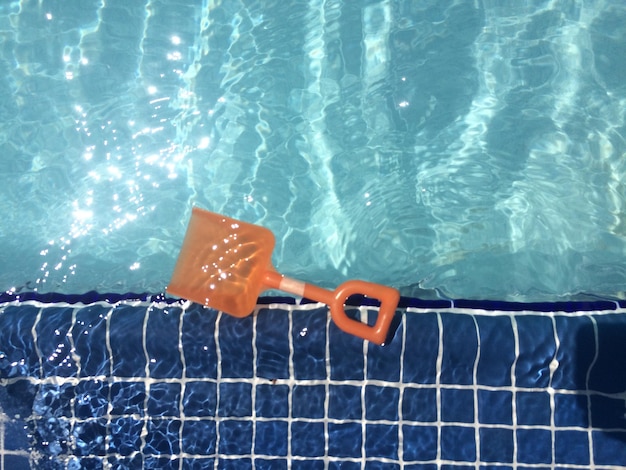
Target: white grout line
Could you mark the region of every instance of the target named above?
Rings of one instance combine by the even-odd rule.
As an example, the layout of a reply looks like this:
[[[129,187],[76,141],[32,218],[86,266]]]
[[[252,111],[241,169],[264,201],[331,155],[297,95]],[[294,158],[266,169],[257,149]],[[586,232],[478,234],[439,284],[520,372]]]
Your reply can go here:
[[[368,349],[369,345],[368,341],[363,341],[363,382],[361,385],[361,436],[362,440],[361,451],[361,470],[365,470],[367,461],[366,445],[367,437],[367,433],[366,402],[365,397],[367,378]],[[369,319],[367,309],[364,313],[365,317],[363,317],[363,311],[361,309],[361,320],[369,324]]]
[[[437,313],[438,333],[438,350],[436,364],[436,377],[435,381],[436,399],[437,427],[437,455],[436,453],[437,468],[441,470],[441,454],[442,432],[442,424],[441,405],[442,401],[441,396],[441,372],[443,357],[443,321],[440,313]]]
[[[519,336],[515,316],[510,318],[514,340],[514,359],[511,365],[511,374],[510,378],[512,391],[512,420],[513,442],[513,457],[512,462],[513,468],[517,468],[518,439],[517,438],[518,423],[517,414],[517,404],[516,399],[517,395],[516,390],[516,375],[517,363],[520,351],[519,346]]]
[[[251,402],[251,417],[252,425],[251,448],[251,460],[252,470],[256,469],[255,457],[256,437],[257,431],[256,408],[256,384],[258,383],[257,376],[257,361],[258,357],[257,342],[257,323],[259,308],[258,306],[254,311],[252,320],[253,324],[252,331],[252,336],[251,340],[253,368],[252,373]]]
[[[398,420],[398,459],[400,463],[400,470],[404,469],[404,436],[403,429],[404,421],[402,405],[406,388],[404,386],[404,363],[406,347],[406,317],[402,315],[399,328],[402,328],[401,341],[399,380]]]
[[[473,405],[474,404],[475,443],[475,460],[474,464],[478,467],[481,461],[480,456],[481,447],[480,444],[480,429],[481,429],[479,416],[478,383],[477,374],[479,361],[481,354],[481,341],[479,328],[476,316],[471,315],[474,324],[477,343],[476,353],[473,366],[472,375]]]
[[[45,307],[40,306],[35,320],[31,329],[31,333],[33,338],[33,342],[35,349],[39,362],[39,377],[42,378],[44,377],[43,366],[43,355],[39,346],[37,327],[41,319],[42,313]]]
[[[6,430],[5,423],[8,418],[3,412],[1,407],[0,409],[0,470],[5,470],[5,457],[6,453],[5,446],[5,440]],[[11,469],[6,469],[9,470]]]
[[[114,377],[114,368],[110,332],[110,327],[112,312],[114,308],[110,307],[107,312],[105,319],[105,344],[109,361],[109,377]],[[104,378],[109,383],[107,401],[108,399],[107,410],[107,430],[111,430],[112,416],[112,409],[113,409],[111,388],[112,382],[109,378]],[[111,439],[111,433],[107,431],[107,436],[105,442],[105,454],[104,463],[108,465],[110,464],[109,460]]]
[[[554,354],[549,366],[549,374],[548,391],[550,399],[550,427],[552,444],[551,463],[553,467],[556,463],[555,444],[555,433],[556,429],[555,418],[555,392],[553,386],[554,373],[558,366],[558,355],[560,346],[560,342],[557,331],[554,317],[551,317],[551,321],[555,346]]]
[[[145,394],[143,406],[143,410],[148,410],[148,406],[151,390],[152,381],[150,378],[150,359],[147,347],[147,328],[149,316],[149,311],[150,307],[149,306],[145,309],[142,327],[142,345],[145,361],[145,366],[144,371],[146,380],[145,381]],[[141,436],[140,454],[143,454],[147,443],[148,430],[148,426],[151,420],[149,416],[147,416],[143,421],[143,426]]]
[[[221,442],[221,437],[219,428],[220,424],[219,408],[220,404],[220,388],[219,386],[222,381],[222,358],[219,337],[219,330],[221,319],[223,315],[220,311],[215,321],[214,334],[214,338],[216,350],[217,369],[216,370],[216,390],[215,413],[214,417],[216,434],[214,466],[215,470],[219,469],[220,446]]]
[[[329,439],[329,432],[328,428],[329,416],[329,394],[330,388],[329,384],[332,379],[331,373],[332,373],[330,361],[330,315],[329,312],[326,316],[325,331],[326,329],[325,342],[326,359],[325,363],[326,369],[326,376],[324,382],[325,391],[324,410],[324,417],[323,421],[324,431],[324,469],[328,470]]]
[[[293,390],[293,384],[295,380],[294,359],[295,350],[294,345],[293,316],[293,311],[291,311],[289,315],[289,338],[288,336],[289,351],[288,368],[289,366],[288,391],[288,405],[287,428],[287,461],[288,469],[291,469],[292,455],[292,446],[291,442],[292,438],[291,428],[292,418],[292,406],[293,402],[292,398]]]
[[[590,376],[599,356],[599,338],[597,322],[593,316],[588,316],[593,326],[594,338],[594,356],[592,361],[588,368],[585,379],[585,386],[587,393],[587,404],[588,434],[590,469],[595,469],[595,460],[593,444],[593,431],[592,422],[591,399],[591,395],[588,393],[590,389]]]
[[[179,470],[183,470],[184,466],[183,465],[184,461],[183,456],[184,449],[183,442],[184,428],[187,421],[185,415],[184,404],[184,400],[186,389],[186,385],[188,381],[186,375],[186,361],[183,342],[183,329],[186,316],[186,309],[182,308],[179,316],[178,333],[178,346],[182,370],[181,373],[181,383],[179,401],[180,428],[179,429],[179,450],[180,454],[179,463]]]

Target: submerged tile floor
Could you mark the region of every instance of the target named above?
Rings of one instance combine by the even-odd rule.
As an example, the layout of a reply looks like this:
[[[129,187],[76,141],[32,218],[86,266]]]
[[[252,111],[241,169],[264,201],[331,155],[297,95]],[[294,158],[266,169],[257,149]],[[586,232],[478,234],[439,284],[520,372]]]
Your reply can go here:
[[[618,468],[626,466],[626,318],[624,306],[609,302],[582,305],[420,302],[410,300],[398,313],[394,338],[383,348],[344,334],[330,322],[326,309],[315,304],[295,305],[282,302],[259,306],[258,314],[239,320],[193,304],[173,303],[160,299],[100,301],[86,304],[35,300],[0,302],[0,468],[158,468],[385,469],[404,468]],[[353,313],[372,320],[376,307],[354,308]]]

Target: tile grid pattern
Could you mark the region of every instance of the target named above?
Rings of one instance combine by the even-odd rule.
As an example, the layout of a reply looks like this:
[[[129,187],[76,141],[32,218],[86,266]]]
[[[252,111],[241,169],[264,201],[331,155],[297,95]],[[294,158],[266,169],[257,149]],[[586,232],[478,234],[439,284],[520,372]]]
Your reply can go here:
[[[393,341],[382,349],[341,333],[329,320],[326,310],[315,305],[273,305],[260,308],[259,315],[239,320],[193,305],[178,306],[151,302],[55,306],[33,303],[0,306],[2,362],[0,387],[11,397],[0,402],[13,409],[3,409],[0,469],[17,468],[27,460],[25,432],[9,435],[6,426],[23,427],[19,398],[31,396],[30,430],[46,458],[78,463],[84,468],[101,468],[104,463],[130,468],[247,468],[384,468],[409,468],[413,465],[492,465],[505,467],[619,468],[626,465],[624,412],[626,400],[623,347],[617,340],[626,338],[624,310],[570,313],[548,312],[497,312],[451,308],[438,310],[407,308]],[[375,308],[355,308],[354,314],[373,319]],[[11,394],[26,387],[27,394]]]

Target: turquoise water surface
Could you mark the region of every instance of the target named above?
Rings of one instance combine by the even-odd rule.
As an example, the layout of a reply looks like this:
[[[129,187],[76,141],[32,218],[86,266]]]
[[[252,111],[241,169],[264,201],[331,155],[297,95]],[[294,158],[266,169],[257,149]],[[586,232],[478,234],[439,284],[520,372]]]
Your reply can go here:
[[[621,0],[504,2],[324,1],[132,2],[121,1],[3,2],[0,6],[0,245],[0,290],[70,293],[147,291],[160,293],[167,284],[193,204],[269,227],[277,236],[274,264],[284,273],[331,287],[347,278],[363,278],[400,287],[410,295],[527,300],[570,298],[582,293],[621,297],[626,280],[625,168],[626,137],[626,7]]]

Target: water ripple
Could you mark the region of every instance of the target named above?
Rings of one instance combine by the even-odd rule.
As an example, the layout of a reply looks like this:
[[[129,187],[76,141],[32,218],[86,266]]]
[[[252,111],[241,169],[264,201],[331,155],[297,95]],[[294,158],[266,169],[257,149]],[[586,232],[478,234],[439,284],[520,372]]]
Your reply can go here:
[[[594,2],[535,1],[503,5],[499,2],[422,2],[379,0],[361,4],[341,1],[267,2],[235,1],[173,4],[146,0],[123,8],[94,0],[78,11],[63,4],[15,3],[2,8],[0,66],[0,148],[5,159],[0,175],[3,224],[0,287],[33,286],[41,291],[136,290],[162,291],[167,281],[193,204],[267,226],[278,236],[274,262],[283,272],[331,286],[346,278],[361,277],[406,288],[405,293],[431,291],[448,296],[540,299],[590,292],[619,296],[626,278],[621,267],[626,252],[625,167],[626,143],[626,63],[620,53],[626,40],[626,8],[617,0]]]

